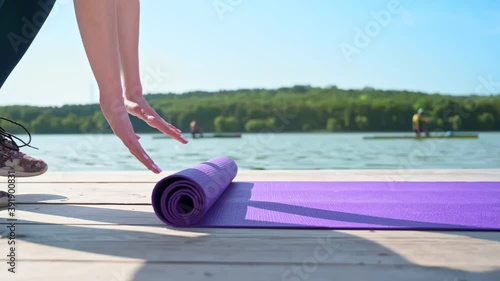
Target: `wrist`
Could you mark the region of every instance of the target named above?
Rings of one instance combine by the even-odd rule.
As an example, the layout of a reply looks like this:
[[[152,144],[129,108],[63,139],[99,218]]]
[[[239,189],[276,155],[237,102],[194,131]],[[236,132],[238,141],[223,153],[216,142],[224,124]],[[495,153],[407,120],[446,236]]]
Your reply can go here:
[[[107,116],[119,114],[126,113],[126,109],[124,103],[124,98],[121,96],[101,96],[99,101],[101,109],[104,115]]]
[[[138,98],[141,98],[143,94],[142,86],[138,85],[140,86],[125,86],[124,97],[129,100],[134,100]]]

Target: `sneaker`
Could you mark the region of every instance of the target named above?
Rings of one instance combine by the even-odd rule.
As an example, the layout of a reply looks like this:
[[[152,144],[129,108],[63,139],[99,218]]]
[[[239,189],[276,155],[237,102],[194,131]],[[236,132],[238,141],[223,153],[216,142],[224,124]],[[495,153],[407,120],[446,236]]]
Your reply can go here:
[[[0,208],[7,207],[8,205],[8,193],[4,191],[0,191]]]
[[[7,176],[14,171],[16,177],[28,177],[41,175],[47,171],[48,167],[46,163],[43,160],[29,156],[19,151],[20,148],[14,140],[14,138],[23,142],[24,146],[29,146],[29,142],[27,143],[7,132],[2,128],[0,126],[0,176]],[[31,140],[31,136],[24,126],[10,120],[0,117],[0,119],[6,120],[22,127],[27,132]]]

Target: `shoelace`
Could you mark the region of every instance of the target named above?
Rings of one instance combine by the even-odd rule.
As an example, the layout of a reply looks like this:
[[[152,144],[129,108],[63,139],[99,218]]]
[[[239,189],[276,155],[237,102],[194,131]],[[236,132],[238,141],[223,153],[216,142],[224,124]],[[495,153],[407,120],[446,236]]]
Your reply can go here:
[[[31,142],[31,135],[29,131],[21,124],[6,118],[2,117],[0,117],[0,119],[4,120],[21,127],[25,130],[29,137],[29,139],[27,143],[23,141],[23,140],[12,134],[6,131],[1,127],[0,128],[0,145],[11,150],[18,151],[19,151],[21,147],[27,146],[35,149],[39,149],[28,144]],[[19,141],[20,142],[24,144],[20,146],[13,140],[15,139]],[[5,140],[8,140],[14,147],[5,144]]]

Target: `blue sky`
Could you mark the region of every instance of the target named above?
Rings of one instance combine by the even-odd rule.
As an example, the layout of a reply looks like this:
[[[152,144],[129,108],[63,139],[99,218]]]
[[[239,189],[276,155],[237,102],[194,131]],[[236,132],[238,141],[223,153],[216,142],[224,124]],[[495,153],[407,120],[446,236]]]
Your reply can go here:
[[[317,86],[336,85],[341,88],[361,88],[367,86],[384,89],[402,89],[438,93],[458,94],[500,92],[500,0],[473,0],[459,1],[447,0],[272,0],[148,0],[142,1],[140,54],[143,83],[146,92],[183,92],[193,90],[209,90],[263,87],[272,88],[302,84]],[[85,104],[97,102],[97,89],[79,37],[72,1],[59,0],[52,13],[27,54],[0,91],[0,105],[24,104],[37,105]]]

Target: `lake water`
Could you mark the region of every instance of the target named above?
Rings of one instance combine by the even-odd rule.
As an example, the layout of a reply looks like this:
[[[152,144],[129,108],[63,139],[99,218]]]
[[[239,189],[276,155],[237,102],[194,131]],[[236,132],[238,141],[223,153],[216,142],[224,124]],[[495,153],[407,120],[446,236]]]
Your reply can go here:
[[[232,157],[242,170],[255,169],[411,169],[445,169],[500,168],[500,133],[480,133],[479,139],[435,139],[422,141],[412,140],[363,140],[363,136],[375,135],[366,133],[340,134],[244,134],[241,139],[191,139],[189,144],[183,145],[170,139],[153,139],[153,135],[141,134],[141,142],[146,151],[163,170],[175,171],[186,168],[214,157],[224,155]],[[144,170],[143,166],[132,156],[115,135],[34,135],[31,145],[40,149],[22,148],[24,152],[43,159],[49,164],[50,171],[60,171],[83,170],[89,171]]]

